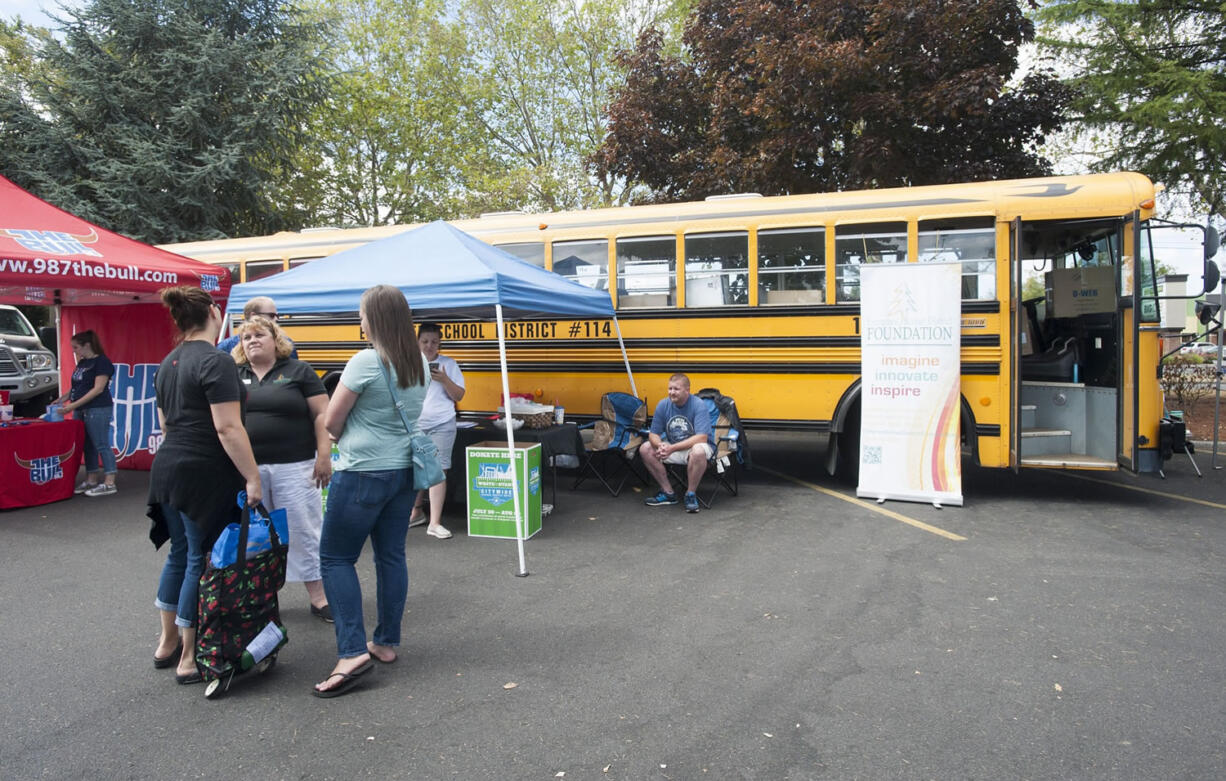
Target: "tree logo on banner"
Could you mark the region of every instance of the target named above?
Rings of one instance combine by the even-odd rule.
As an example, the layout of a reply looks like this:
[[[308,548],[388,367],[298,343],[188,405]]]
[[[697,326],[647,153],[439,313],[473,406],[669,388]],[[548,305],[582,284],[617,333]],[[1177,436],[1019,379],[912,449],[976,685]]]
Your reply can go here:
[[[910,286],[904,283],[895,288],[888,312],[889,317],[896,320],[902,320],[908,315],[915,314],[918,310]]]

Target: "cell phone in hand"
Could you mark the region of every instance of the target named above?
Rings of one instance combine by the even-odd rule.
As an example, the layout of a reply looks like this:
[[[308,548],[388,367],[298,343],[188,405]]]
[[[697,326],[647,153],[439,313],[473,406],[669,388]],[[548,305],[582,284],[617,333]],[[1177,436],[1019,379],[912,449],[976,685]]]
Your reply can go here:
[[[431,372],[439,370],[439,363],[436,361],[432,361],[428,364]]]

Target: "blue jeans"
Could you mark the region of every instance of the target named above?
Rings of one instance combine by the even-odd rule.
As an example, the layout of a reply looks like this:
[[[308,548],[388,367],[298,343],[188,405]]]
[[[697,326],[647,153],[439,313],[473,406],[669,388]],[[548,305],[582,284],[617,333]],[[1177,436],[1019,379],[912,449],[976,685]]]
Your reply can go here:
[[[410,468],[383,471],[337,471],[332,478],[320,544],[320,559],[323,584],[333,617],[339,658],[349,658],[367,653],[361,590],[355,566],[366,540],[370,538],[375,565],[378,622],[372,640],[378,645],[399,646],[401,624],[407,595],[408,581],[405,547],[409,518],[416,496]]]
[[[113,413],[112,407],[87,407],[80,410],[85,429],[84,464],[88,474],[99,470],[99,457],[101,457],[101,469],[107,476],[116,474],[116,461],[110,443],[110,429]]]
[[[205,557],[204,542],[205,530],[187,516],[168,504],[160,504],[170,536],[170,548],[159,582],[155,604],[159,609],[176,612],[176,625],[180,627],[192,627],[196,625],[198,605],[199,582],[204,570]]]

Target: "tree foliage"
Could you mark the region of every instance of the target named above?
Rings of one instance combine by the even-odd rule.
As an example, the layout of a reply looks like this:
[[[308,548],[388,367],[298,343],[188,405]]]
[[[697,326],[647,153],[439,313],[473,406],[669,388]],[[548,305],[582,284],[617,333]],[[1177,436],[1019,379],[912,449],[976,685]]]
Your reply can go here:
[[[1134,169],[1201,200],[1215,215],[1226,213],[1226,131],[1221,123],[1226,106],[1226,5],[1206,0],[1054,0],[1043,7],[1038,16],[1044,26],[1040,43],[1073,71],[1066,82],[1076,90],[1075,117],[1088,128],[1096,132],[1097,159],[1090,166],[1097,170]]]
[[[624,78],[615,58],[616,50],[629,48],[640,30],[656,24],[677,40],[686,0],[515,0],[506,4],[487,0],[317,0],[312,8],[333,32],[328,47],[329,66],[336,74],[333,91],[307,119],[313,144],[300,149],[295,193],[314,224],[369,225],[415,221],[509,209],[557,209],[619,203],[626,197],[621,181],[611,176],[592,177],[585,162],[605,136],[608,92]]]
[[[63,8],[62,41],[48,36],[26,37],[39,65],[0,83],[0,171],[47,200],[107,227],[144,240],[163,242],[270,232],[295,221],[295,208],[282,186],[293,177],[295,153],[305,140],[301,119],[327,90],[320,70],[318,29],[276,0],[95,0],[84,6]]]
[[[460,196],[461,162],[472,151],[455,102],[445,85],[447,70],[460,59],[465,46],[444,21],[444,0],[323,0],[312,9],[329,30],[328,67],[335,74],[329,94],[305,118],[312,143],[299,149],[297,188],[311,224],[367,226],[446,217],[454,213]]]
[[[1033,27],[1014,0],[699,0],[684,30],[685,51],[679,56],[667,54],[663,38],[649,30],[623,60],[629,76],[610,106],[609,134],[593,160],[596,171],[645,183],[661,199],[693,198],[715,193],[746,190],[776,194],[961,181],[1045,174],[1051,167],[1037,152],[1046,135],[1059,128],[1069,93],[1049,72],[1034,72],[1013,85],[1019,46],[1033,38]]]
[[[615,52],[629,48],[642,30],[658,27],[675,42],[686,3],[682,0],[518,0],[512,4],[483,0],[460,0],[457,22],[469,42],[465,67],[454,71],[453,92],[463,107],[465,120],[479,131],[484,147],[471,169],[470,191],[484,194],[485,207],[553,210],[615,204],[624,201],[624,183],[609,171],[592,173],[586,164],[607,133],[606,105],[612,90],[625,78]]]

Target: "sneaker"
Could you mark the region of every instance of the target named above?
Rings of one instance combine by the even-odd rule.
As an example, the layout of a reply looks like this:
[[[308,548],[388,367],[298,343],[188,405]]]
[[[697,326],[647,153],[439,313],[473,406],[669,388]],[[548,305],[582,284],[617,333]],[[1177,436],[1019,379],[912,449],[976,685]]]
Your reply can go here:
[[[89,488],[83,492],[86,497],[96,497],[110,495],[117,493],[117,488],[113,485],[109,485],[101,483]]]
[[[439,539],[449,539],[452,537],[452,533],[447,529],[441,525],[433,526],[427,529],[427,535],[435,537]]]
[[[654,506],[673,505],[678,503],[678,499],[675,493],[668,493],[661,491],[651,498],[644,501],[647,506]]]
[[[684,504],[686,512],[691,513],[695,513],[699,512],[699,502],[695,492],[687,492],[684,497]]]
[[[427,524],[429,519],[425,512],[418,516],[411,516],[408,525],[410,528]]]
[[[97,485],[88,481],[83,481],[75,487],[74,494],[82,494],[95,487]]]

